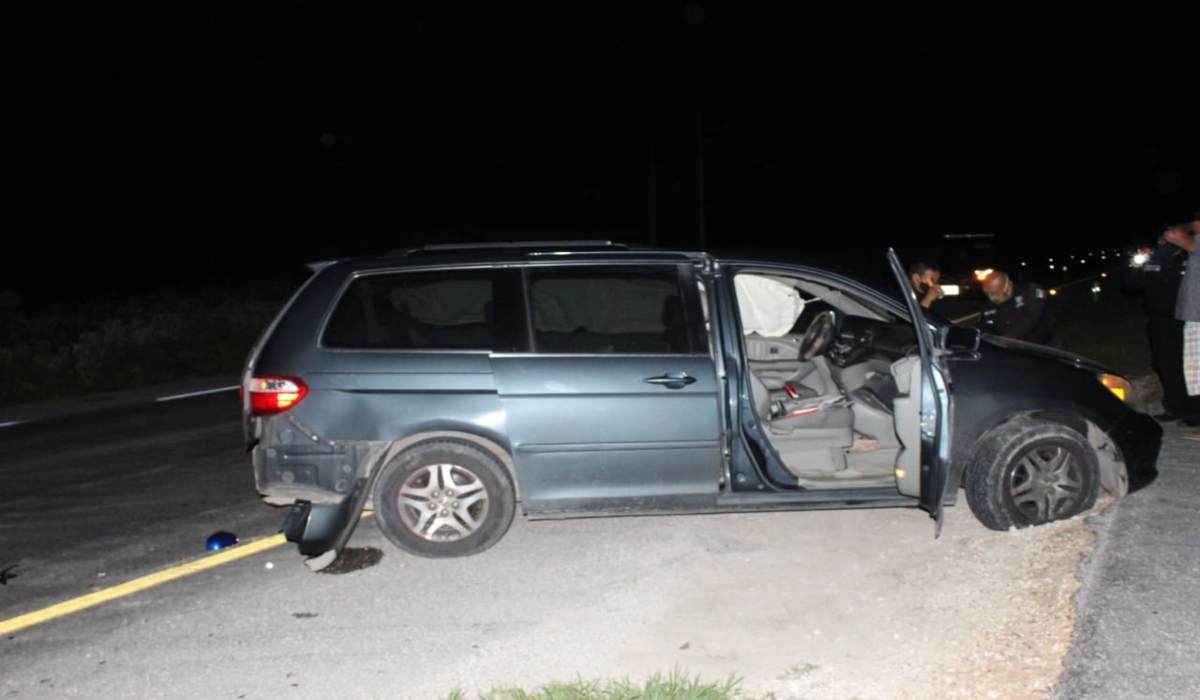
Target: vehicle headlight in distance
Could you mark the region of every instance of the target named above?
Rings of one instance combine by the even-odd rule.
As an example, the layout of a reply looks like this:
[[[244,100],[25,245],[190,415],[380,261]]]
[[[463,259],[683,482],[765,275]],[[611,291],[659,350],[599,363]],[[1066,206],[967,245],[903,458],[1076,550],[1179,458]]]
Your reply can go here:
[[[1097,375],[1100,382],[1122,401],[1128,403],[1133,403],[1135,398],[1135,393],[1131,383],[1123,377],[1113,374],[1102,373]]]

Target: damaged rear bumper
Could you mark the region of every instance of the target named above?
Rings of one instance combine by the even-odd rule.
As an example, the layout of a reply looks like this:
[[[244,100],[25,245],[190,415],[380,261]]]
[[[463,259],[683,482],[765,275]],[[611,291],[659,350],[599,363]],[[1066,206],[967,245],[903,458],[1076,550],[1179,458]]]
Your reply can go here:
[[[264,431],[266,437],[251,449],[257,489],[265,504],[288,507],[288,513],[280,529],[287,541],[297,544],[301,555],[314,556],[333,550],[341,553],[367,504],[369,491],[366,465],[379,446],[369,443],[337,443],[307,439],[296,439],[296,425],[281,421],[281,429]]]
[[[353,512],[352,499],[346,498],[341,503],[330,505],[314,505],[311,501],[299,500],[293,503],[280,529],[287,541],[297,544],[299,552],[306,556],[315,556],[341,547],[334,546],[341,540],[347,540],[341,536],[347,528],[351,529],[358,519]]]

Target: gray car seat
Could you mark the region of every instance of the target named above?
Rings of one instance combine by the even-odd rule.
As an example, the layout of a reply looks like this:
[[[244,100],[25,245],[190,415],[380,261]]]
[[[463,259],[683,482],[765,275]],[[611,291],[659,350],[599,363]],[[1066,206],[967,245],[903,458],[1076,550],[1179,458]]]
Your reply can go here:
[[[832,394],[797,400],[772,398],[772,392],[754,372],[747,371],[751,396],[756,414],[772,444],[787,468],[795,475],[815,471],[824,472],[841,471],[846,468],[845,450],[854,443],[853,429],[854,415],[849,404],[841,394]]]

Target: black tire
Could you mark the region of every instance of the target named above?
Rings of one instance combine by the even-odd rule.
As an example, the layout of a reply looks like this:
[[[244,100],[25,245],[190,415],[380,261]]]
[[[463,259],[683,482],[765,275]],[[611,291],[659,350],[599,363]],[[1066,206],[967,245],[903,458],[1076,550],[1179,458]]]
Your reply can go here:
[[[1092,508],[1096,501],[1099,485],[1098,461],[1094,450],[1082,435],[1060,424],[1035,420],[1017,420],[999,427],[980,444],[965,472],[965,491],[970,508],[979,521],[989,529],[1000,530],[1033,526],[1070,518]]]
[[[466,442],[451,440],[437,440],[417,444],[398,455],[384,467],[376,482],[373,496],[377,522],[386,537],[398,548],[415,555],[432,558],[444,558],[473,555],[488,549],[503,537],[512,522],[515,506],[514,488],[508,472],[496,458],[484,450]]]

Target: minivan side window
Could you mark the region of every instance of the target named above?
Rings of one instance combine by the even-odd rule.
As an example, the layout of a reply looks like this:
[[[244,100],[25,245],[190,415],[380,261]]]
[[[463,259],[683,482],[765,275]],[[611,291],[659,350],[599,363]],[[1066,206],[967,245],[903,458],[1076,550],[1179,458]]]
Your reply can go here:
[[[690,352],[689,334],[677,271],[673,266],[583,266],[577,267],[532,268],[527,273],[535,352],[558,354],[675,354]]]
[[[329,320],[321,342],[325,347],[353,349],[405,349],[490,350],[493,344],[492,309],[494,272],[490,270],[468,270],[366,275],[358,277],[346,289]]]

